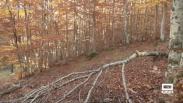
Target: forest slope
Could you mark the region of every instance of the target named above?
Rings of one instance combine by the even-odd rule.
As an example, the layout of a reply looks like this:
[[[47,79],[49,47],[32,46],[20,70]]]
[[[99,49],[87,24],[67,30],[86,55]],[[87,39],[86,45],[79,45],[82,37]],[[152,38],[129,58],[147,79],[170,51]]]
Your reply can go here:
[[[123,59],[131,54],[137,50],[140,51],[167,51],[167,43],[160,43],[157,41],[153,43],[151,42],[140,42],[134,43],[130,45],[127,47],[121,47],[117,49],[110,49],[102,52],[98,55],[90,60],[85,56],[81,56],[73,59],[66,64],[62,64],[56,65],[52,67],[48,70],[32,77],[28,79],[24,79],[23,81],[26,81],[25,85],[21,88],[7,95],[1,96],[0,100],[3,100],[14,99],[22,96],[28,92],[34,89],[47,84],[64,75],[71,73],[71,72],[82,71],[90,69],[95,69],[103,64],[112,62]],[[166,59],[165,59],[145,57],[143,58],[139,58],[129,63],[126,67],[126,77],[128,81],[128,86],[130,89],[130,95],[132,99],[138,102],[140,101],[145,103],[148,102],[153,101],[158,98],[161,97],[160,91],[161,85],[163,82],[164,78],[164,74],[166,70],[167,63]],[[101,82],[97,85],[97,88],[95,91],[95,96],[92,96],[92,101],[94,102],[103,100],[111,98],[115,102],[124,101],[124,96],[123,87],[120,78],[121,74],[120,69],[119,67],[115,67],[118,68],[107,72],[102,78]],[[0,80],[0,84],[4,83],[2,82],[7,82],[7,84],[1,85],[0,90],[7,88],[9,84],[11,84],[14,79],[15,78],[12,78],[7,81]],[[52,99],[50,99],[50,102],[55,100],[58,95],[55,92],[52,97]],[[71,96],[72,100],[78,99],[77,98],[77,96]],[[83,96],[81,93],[81,97],[85,98],[85,93],[83,93]],[[97,89],[100,87],[104,88],[102,89]]]

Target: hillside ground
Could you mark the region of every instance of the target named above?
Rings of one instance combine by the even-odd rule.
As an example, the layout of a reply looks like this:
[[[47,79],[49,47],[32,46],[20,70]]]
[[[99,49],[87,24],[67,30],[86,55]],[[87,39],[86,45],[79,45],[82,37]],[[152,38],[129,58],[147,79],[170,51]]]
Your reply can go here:
[[[90,69],[95,69],[103,64],[112,62],[123,59],[136,51],[136,50],[141,51],[160,51],[167,52],[167,43],[162,43],[158,41],[154,42],[150,41],[148,42],[137,42],[132,44],[128,46],[124,46],[116,49],[111,49],[100,52],[98,55],[90,60],[85,56],[81,56],[69,61],[67,64],[61,65],[56,65],[41,73],[35,75],[29,78],[20,81],[26,81],[25,85],[21,88],[9,94],[0,97],[0,101],[2,100],[6,100],[18,98],[22,96],[32,90],[45,85],[53,81],[58,78],[70,73],[78,71],[82,71]],[[161,85],[164,81],[164,75],[166,70],[167,64],[167,58],[160,58],[144,57],[142,58],[138,58],[134,60],[127,65],[125,69],[126,76],[128,83],[128,87],[130,90],[130,96],[134,101],[144,103],[150,103],[156,100],[160,100],[160,97],[162,97],[161,90]],[[104,74],[101,79],[96,88],[95,93],[92,97],[92,101],[95,102],[108,99],[112,99],[113,102],[120,102],[124,101],[124,97],[123,86],[121,80],[121,74],[120,67],[115,67],[116,69],[111,70]],[[12,76],[8,76],[10,79],[5,79],[0,76],[0,91],[9,87],[13,83],[19,82]],[[99,88],[102,87],[102,92]],[[83,92],[83,98],[85,96]]]

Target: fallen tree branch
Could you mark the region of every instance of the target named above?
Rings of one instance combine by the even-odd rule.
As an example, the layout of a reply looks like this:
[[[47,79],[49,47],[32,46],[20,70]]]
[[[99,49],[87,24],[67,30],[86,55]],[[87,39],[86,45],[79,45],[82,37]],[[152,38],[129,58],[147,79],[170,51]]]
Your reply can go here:
[[[71,73],[67,75],[60,78],[59,78],[51,83],[45,86],[43,86],[30,92],[23,97],[13,100],[9,100],[12,101],[19,100],[24,103],[30,102],[34,103],[40,97],[50,93],[50,91],[54,90],[58,88],[60,88],[64,85],[71,83],[74,81],[82,79],[87,78],[87,79],[79,84],[73,88],[66,94],[64,95],[65,96],[56,102],[61,102],[72,93],[81,86],[87,82],[88,82],[91,76],[91,74],[98,74],[94,81],[93,82],[92,86],[88,92],[88,93],[85,100],[84,99],[84,103],[88,103],[92,92],[99,78],[102,74],[104,70],[110,69],[114,69],[112,68],[108,68],[110,67],[119,65],[123,65],[122,72],[123,83],[125,90],[126,93],[125,93],[129,103],[132,103],[130,102],[129,101],[129,96],[127,90],[124,74],[124,64],[126,64],[132,60],[138,57],[151,56],[155,56],[168,57],[168,54],[154,51],[156,52],[142,52],[136,51],[136,52],[132,54],[132,55],[125,59],[110,63],[102,65],[102,66],[94,70],[90,70],[82,72],[77,72]],[[83,75],[85,76],[82,76]],[[75,76],[77,77],[74,77]]]
[[[103,71],[101,70],[94,81],[91,88],[90,89],[84,102],[84,103],[88,103],[89,99],[93,89],[95,88],[93,87],[97,84],[96,83],[101,75]]]
[[[122,81],[125,92],[126,100],[129,102],[127,103],[132,103],[131,99],[129,97],[127,86],[125,77],[125,73],[124,68],[125,70],[125,64],[122,65],[122,71],[121,69],[122,75]]]
[[[36,96],[32,99],[34,101],[41,95],[46,94],[50,93],[48,92],[54,89],[59,89],[64,86],[69,84],[70,83],[71,83],[77,80],[86,78],[90,76],[91,74],[90,75],[86,75],[77,77],[67,81],[61,84],[60,85],[56,84],[49,89],[49,86],[46,86],[44,87],[45,89],[45,92],[44,89],[42,89],[39,90],[28,96],[30,98],[27,98],[23,101],[29,100],[27,99],[31,99],[31,95],[33,95],[35,93]],[[30,102],[33,103],[32,101]]]
[[[65,98],[66,100],[67,95],[68,96],[77,89],[81,86],[85,84],[91,77],[94,73],[91,73],[86,80],[82,82],[76,86],[66,94],[65,93],[64,97],[56,102],[57,103],[62,102]]]
[[[99,69],[95,70],[91,70],[82,72],[77,72],[71,73],[58,79],[57,80],[52,82],[51,84],[54,85],[54,84],[59,82],[62,81],[62,80],[67,78],[73,75],[85,74],[99,71]]]

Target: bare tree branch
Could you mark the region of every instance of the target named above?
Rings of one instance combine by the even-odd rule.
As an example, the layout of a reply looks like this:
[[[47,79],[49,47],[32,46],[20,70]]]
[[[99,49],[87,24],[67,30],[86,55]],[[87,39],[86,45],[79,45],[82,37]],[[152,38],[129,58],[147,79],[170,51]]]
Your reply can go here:
[[[94,85],[95,87],[97,80],[98,82],[98,78],[102,75],[101,74],[104,72],[101,70],[94,81],[91,88],[90,89],[84,102],[84,103],[88,103],[89,100],[93,89],[94,89]]]
[[[127,86],[125,76],[125,70],[124,72],[125,66],[125,62],[122,66],[122,71],[121,69],[122,73],[122,82],[124,87],[126,99],[128,102],[128,103],[132,103],[131,99],[129,97]]]
[[[57,103],[62,102],[65,98],[66,100],[67,95],[68,96],[77,89],[88,81],[94,73],[91,73],[86,80],[82,82],[75,87],[66,94],[65,93],[64,97],[56,102]]]

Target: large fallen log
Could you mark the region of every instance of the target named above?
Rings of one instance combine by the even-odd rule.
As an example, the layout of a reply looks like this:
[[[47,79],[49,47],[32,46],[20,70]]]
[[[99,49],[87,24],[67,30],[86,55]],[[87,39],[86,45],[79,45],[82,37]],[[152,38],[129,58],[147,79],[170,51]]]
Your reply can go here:
[[[89,81],[89,80],[92,76],[95,78],[87,94],[86,99],[82,102],[87,103],[88,103],[90,99],[92,91],[93,91],[96,84],[99,79],[98,79],[104,71],[110,69],[114,69],[112,68],[108,68],[112,66],[122,65],[122,75],[123,85],[125,89],[126,98],[128,101],[128,102],[132,103],[132,102],[129,98],[128,89],[126,85],[126,81],[124,73],[125,64],[126,64],[132,60],[138,57],[151,56],[166,57],[167,59],[168,55],[167,53],[157,52],[158,51],[150,52],[141,52],[137,51],[130,56],[125,59],[117,61],[111,63],[105,64],[96,69],[92,70],[90,70],[82,72],[77,72],[71,73],[65,76],[61,77],[49,84],[45,86],[43,86],[32,91],[26,94],[22,97],[18,99],[7,101],[4,102],[13,102],[30,103],[36,103],[40,102],[41,98],[42,98],[46,95],[50,95],[48,94],[53,90],[57,89],[61,89],[64,85],[67,85],[72,83],[77,80],[81,80],[81,81],[81,83],[80,83],[66,93],[63,97],[59,98],[60,99],[55,102],[58,103],[63,102],[68,96],[76,90],[82,87],[85,83]],[[84,79],[86,80],[82,81]]]

